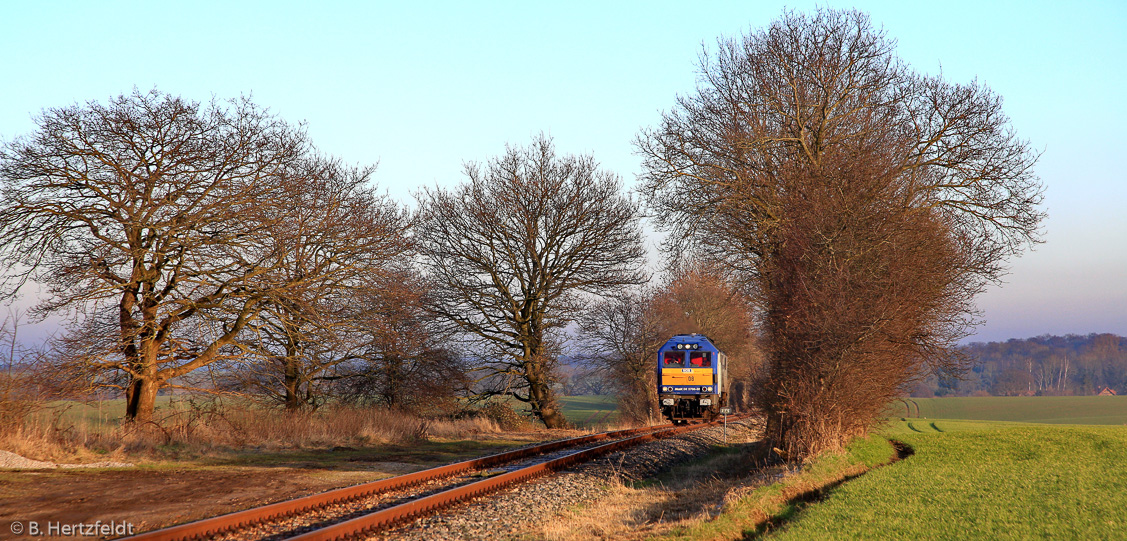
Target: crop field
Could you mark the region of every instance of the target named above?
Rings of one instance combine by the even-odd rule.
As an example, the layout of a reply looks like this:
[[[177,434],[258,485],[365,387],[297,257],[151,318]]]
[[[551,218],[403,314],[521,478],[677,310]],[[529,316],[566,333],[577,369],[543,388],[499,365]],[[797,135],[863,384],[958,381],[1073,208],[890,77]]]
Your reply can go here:
[[[907,417],[920,417],[930,419],[953,419],[982,420],[1061,424],[1110,425],[1127,425],[1127,396],[1087,396],[1035,397],[985,397],[921,398],[906,399],[908,403],[896,402],[890,406],[889,415],[894,418]]]
[[[1127,407],[1127,397],[1086,397],[1055,397],[914,399],[910,418],[900,401],[890,406],[890,421],[880,433],[854,443],[846,453],[824,455],[796,472],[733,501],[719,517],[676,532],[680,539],[740,538],[791,539],[1127,539]],[[891,458],[890,448],[877,445],[888,438],[908,445],[913,453],[905,459],[873,468]]]
[[[1093,426],[1042,426],[1026,424],[940,420],[912,420],[897,422],[887,434],[914,447],[914,457],[872,471],[831,491],[823,501],[796,512],[788,524],[768,537],[780,539],[951,539],[955,538],[1000,539],[1101,539],[1122,538],[1127,528],[1127,427]]]
[[[616,397],[608,395],[591,395],[587,396],[571,396],[559,397],[565,417],[580,428],[591,428],[597,425],[604,425],[613,424],[618,421],[618,415]]]

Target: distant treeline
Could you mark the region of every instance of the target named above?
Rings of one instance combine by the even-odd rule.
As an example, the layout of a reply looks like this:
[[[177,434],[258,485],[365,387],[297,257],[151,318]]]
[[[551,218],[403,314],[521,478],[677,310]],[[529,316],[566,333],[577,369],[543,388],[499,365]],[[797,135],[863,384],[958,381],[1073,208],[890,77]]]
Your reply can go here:
[[[939,396],[976,396],[1093,395],[1107,387],[1119,394],[1127,394],[1127,338],[1112,334],[1090,334],[1086,336],[1070,334],[1063,336],[1044,335],[1027,339],[1013,339],[1003,342],[973,343],[959,349],[974,360],[973,368],[960,378],[930,377],[919,383],[912,391],[912,396],[922,397]]]

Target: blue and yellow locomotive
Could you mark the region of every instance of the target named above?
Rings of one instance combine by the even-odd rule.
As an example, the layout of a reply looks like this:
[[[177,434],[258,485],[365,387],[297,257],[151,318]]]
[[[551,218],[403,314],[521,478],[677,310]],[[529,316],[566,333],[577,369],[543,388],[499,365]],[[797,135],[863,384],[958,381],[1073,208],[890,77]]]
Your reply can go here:
[[[657,383],[658,396],[663,416],[677,424],[683,424],[694,419],[711,420],[719,414],[721,408],[727,406],[727,356],[716,347],[706,336],[699,334],[679,334],[668,340],[658,351]]]

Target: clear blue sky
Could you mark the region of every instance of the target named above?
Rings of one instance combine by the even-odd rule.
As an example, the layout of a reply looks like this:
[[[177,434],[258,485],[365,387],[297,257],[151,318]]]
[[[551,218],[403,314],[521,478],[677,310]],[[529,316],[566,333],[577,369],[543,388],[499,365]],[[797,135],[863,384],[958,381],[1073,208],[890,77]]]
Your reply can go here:
[[[463,161],[482,161],[542,131],[554,136],[560,152],[589,153],[632,185],[640,163],[629,144],[641,127],[655,124],[678,94],[693,90],[696,61],[702,44],[767,25],[787,7],[811,11],[816,2],[606,2],[420,3],[398,2],[9,2],[0,13],[0,135],[5,140],[34,129],[31,116],[40,110],[152,87],[194,99],[227,98],[246,93],[287,120],[307,122],[312,139],[322,150],[356,163],[379,163],[378,184],[404,203],[420,185],[459,183]],[[1046,243],[1013,263],[1007,285],[984,294],[979,303],[988,321],[974,340],[996,340],[1050,333],[1127,332],[1127,177],[1122,166],[1127,67],[1127,2],[978,2],[818,2],[864,10],[899,43],[898,54],[920,72],[941,73],[952,82],[979,79],[1005,98],[1005,109],[1018,133],[1044,152],[1037,170],[1047,187]]]

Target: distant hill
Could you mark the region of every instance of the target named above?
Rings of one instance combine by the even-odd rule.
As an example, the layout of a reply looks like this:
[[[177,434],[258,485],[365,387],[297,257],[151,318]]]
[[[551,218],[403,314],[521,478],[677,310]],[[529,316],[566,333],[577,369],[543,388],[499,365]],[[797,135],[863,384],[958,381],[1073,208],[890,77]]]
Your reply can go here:
[[[961,350],[976,360],[975,367],[960,380],[929,377],[914,388],[911,394],[918,397],[943,396],[971,396],[1096,395],[1105,387],[1121,395],[1127,394],[1127,338],[1112,334],[1091,334],[1084,336],[1071,334],[1063,336],[1046,335],[1025,339],[1013,339],[1003,342],[974,343],[963,346]]]

